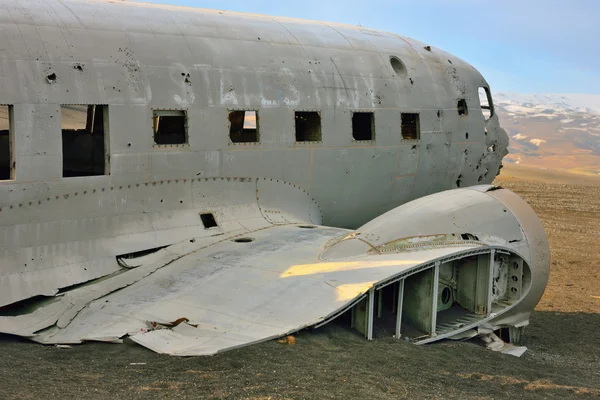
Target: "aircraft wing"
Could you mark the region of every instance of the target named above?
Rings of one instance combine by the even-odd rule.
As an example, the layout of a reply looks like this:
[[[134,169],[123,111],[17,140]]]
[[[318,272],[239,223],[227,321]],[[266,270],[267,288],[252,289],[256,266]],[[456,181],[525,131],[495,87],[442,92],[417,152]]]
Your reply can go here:
[[[491,187],[460,189],[426,197],[403,205],[354,231],[300,223],[270,224],[248,232],[185,240],[137,258],[120,258],[116,260],[123,268],[119,272],[85,284],[38,303],[29,313],[0,317],[1,332],[25,336],[42,343],[72,344],[88,341],[117,342],[126,337],[156,352],[180,356],[206,355],[286,335],[308,327],[322,325],[350,311],[356,328],[370,338],[372,334],[376,294],[380,305],[388,298],[382,293],[392,287],[401,296],[392,301],[391,308],[424,334],[413,339],[425,342],[494,324],[494,320],[528,302],[527,294],[537,296],[539,290],[530,284],[538,272],[531,267],[541,261],[529,252],[532,235],[540,235],[520,216],[526,204],[503,192],[501,200],[496,194],[506,190],[487,191]],[[505,297],[493,299],[494,269],[502,270],[503,262],[496,262],[499,254],[505,257],[507,271],[517,262],[521,276],[528,280],[516,298],[510,298],[509,283],[504,283]],[[454,321],[450,315],[442,315],[444,306],[438,300],[445,286],[454,287],[455,299],[467,312]]]

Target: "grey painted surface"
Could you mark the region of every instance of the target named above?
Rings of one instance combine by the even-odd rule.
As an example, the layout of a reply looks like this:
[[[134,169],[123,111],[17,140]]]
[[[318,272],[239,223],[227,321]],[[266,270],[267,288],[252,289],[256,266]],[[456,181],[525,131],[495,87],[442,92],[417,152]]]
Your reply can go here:
[[[473,67],[452,55],[409,38],[360,27],[247,14],[123,2],[75,0],[71,1],[0,0],[0,104],[12,105],[13,180],[0,181],[0,307],[38,295],[53,296],[64,288],[112,274],[128,275],[115,256],[193,240],[206,246],[216,245],[220,240],[282,225],[308,223],[346,229],[368,223],[366,229],[393,218],[408,227],[425,218],[403,207],[379,218],[375,218],[403,203],[448,189],[492,182],[509,142],[495,115],[485,121],[480,106],[477,88],[489,86]],[[61,105],[107,105],[107,175],[63,178],[61,126],[72,122],[61,120]],[[453,218],[466,218],[490,238],[521,237],[521,227],[528,226],[537,233],[539,222],[530,210],[523,211],[516,220],[500,215],[487,194],[465,209],[463,200],[474,196],[470,191],[447,195]],[[186,110],[187,142],[171,146],[155,145],[153,138],[152,110]],[[540,284],[514,320],[522,323],[541,295],[547,274],[547,241],[517,249],[531,265]],[[229,110],[253,110],[259,113],[260,143],[232,143],[229,138]],[[295,142],[295,111],[318,111],[321,117],[322,142]],[[353,111],[374,112],[375,140],[354,142],[351,123]],[[419,113],[420,139],[402,139],[401,113]],[[389,242],[418,233],[390,230],[380,231]],[[205,229],[198,214],[213,213],[219,227]],[[468,115],[458,115],[457,100],[466,99]],[[519,200],[504,194],[501,200],[524,209]],[[25,318],[37,327],[44,325],[33,313]],[[391,57],[400,58],[404,70],[392,68]],[[14,331],[13,320],[4,318],[5,331]],[[481,217],[489,210],[497,223]],[[430,227],[440,226],[437,220],[426,219]],[[350,252],[364,249],[364,241]],[[425,198],[411,204],[428,204]],[[450,234],[450,229],[432,233]]]

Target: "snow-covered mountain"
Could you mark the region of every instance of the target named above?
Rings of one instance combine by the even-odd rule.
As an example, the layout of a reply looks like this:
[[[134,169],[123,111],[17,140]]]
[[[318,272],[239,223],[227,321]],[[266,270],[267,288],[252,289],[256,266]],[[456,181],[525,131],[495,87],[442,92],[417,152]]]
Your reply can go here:
[[[600,95],[588,95],[576,94],[572,95],[495,93],[494,98],[495,107],[502,125],[510,136],[510,154],[505,158],[506,162],[541,168],[560,169],[587,175],[600,175]]]

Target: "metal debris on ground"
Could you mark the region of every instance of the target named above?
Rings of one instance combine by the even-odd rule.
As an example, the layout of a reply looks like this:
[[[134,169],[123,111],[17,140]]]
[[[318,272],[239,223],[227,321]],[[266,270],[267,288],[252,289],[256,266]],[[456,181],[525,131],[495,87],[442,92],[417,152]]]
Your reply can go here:
[[[516,346],[512,344],[504,342],[503,340],[493,333],[489,333],[489,334],[481,336],[481,339],[486,347],[487,348],[493,351],[498,351],[502,353],[518,357],[522,356],[526,351],[528,347],[522,346]]]

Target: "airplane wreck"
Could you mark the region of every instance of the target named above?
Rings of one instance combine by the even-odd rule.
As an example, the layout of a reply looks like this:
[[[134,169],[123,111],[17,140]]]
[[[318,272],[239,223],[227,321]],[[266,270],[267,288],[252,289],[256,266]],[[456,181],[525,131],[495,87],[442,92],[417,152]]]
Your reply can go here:
[[[462,339],[496,332],[509,342],[516,342],[547,285],[550,251],[544,229],[532,209],[512,191],[491,185],[507,152],[508,137],[498,122],[489,85],[476,69],[451,54],[412,39],[363,27],[221,11],[98,0],[63,0],[51,3],[5,0],[0,3],[3,44],[0,125],[0,331],[47,344],[74,344],[90,341],[121,342],[125,337],[154,351],[178,356],[207,355],[275,338],[338,320],[371,339],[378,329],[420,345],[447,338]]]

